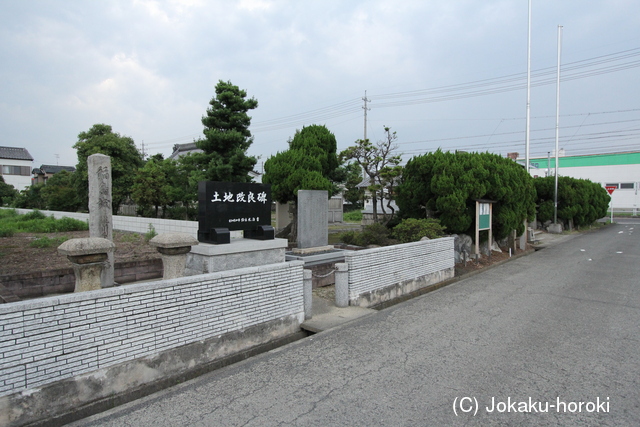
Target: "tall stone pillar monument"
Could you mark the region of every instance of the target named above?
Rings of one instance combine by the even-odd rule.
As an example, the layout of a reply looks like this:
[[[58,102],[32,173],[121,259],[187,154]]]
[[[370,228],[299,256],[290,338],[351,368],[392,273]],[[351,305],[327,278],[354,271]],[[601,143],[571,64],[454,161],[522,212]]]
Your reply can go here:
[[[109,156],[101,154],[94,154],[89,156],[87,160],[89,184],[89,222],[90,236],[103,238],[113,242],[112,203],[112,195],[111,164]],[[110,252],[101,276],[102,288],[111,287],[114,285],[114,253]]]

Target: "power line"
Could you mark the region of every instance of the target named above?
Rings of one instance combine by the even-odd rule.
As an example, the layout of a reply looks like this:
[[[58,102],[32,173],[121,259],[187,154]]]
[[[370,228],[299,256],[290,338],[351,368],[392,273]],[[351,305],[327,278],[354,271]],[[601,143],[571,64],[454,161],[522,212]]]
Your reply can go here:
[[[504,76],[445,86],[403,92],[389,93],[372,96],[373,100],[388,101],[375,103],[372,108],[388,108],[438,102],[476,97],[495,94],[523,89],[527,86],[523,81],[527,73],[517,73]],[[363,99],[354,98],[338,103],[308,111],[253,123],[250,129],[254,133],[268,132],[283,129],[300,126],[305,123],[313,123],[358,114],[363,107],[359,104]],[[640,67],[640,59],[611,65],[612,63],[632,59],[640,56],[640,48],[635,48],[567,63],[563,67],[564,76],[561,81],[567,81],[579,79]],[[554,73],[555,67],[548,67],[537,70],[533,75],[534,81],[531,86],[537,87],[555,83]],[[197,133],[175,138],[147,143],[147,146],[156,148],[171,143],[175,143],[201,135]]]

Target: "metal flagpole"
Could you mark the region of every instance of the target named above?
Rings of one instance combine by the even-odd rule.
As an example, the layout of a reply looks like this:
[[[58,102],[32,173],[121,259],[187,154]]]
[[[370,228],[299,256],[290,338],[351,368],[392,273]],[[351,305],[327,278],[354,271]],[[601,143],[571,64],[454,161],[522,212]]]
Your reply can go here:
[[[557,224],[558,193],[558,179],[559,157],[559,119],[560,97],[560,75],[561,53],[562,26],[558,24],[558,44],[557,51],[558,49],[557,66],[557,80],[556,103],[556,118],[555,141],[555,181],[554,204],[554,224]]]
[[[528,36],[527,59],[527,92],[526,115],[525,160],[526,170],[529,175],[530,165],[530,104],[531,82],[531,0],[528,0]]]

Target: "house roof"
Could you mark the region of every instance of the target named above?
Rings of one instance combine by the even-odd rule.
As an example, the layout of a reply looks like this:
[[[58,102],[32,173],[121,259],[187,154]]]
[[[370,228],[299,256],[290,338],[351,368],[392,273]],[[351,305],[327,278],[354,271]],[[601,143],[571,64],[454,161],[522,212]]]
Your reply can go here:
[[[46,165],[41,165],[40,168],[35,168],[32,173],[53,174],[63,171],[71,172],[75,172],[76,171],[75,167],[71,166]]]
[[[25,148],[13,147],[0,146],[0,158],[7,159],[18,160],[22,160],[33,161],[33,157],[30,154]]]
[[[202,152],[202,150],[197,147],[195,142],[190,143],[180,144],[175,144],[173,148],[173,153],[168,157],[171,159],[176,159],[181,156],[190,152]]]

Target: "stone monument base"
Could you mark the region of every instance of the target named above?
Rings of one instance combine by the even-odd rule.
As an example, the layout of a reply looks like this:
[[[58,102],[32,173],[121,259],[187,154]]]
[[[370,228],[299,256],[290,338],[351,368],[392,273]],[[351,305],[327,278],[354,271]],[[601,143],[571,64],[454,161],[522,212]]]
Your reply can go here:
[[[201,243],[197,246],[192,247],[191,251],[187,256],[185,275],[189,276],[214,272],[279,263],[285,262],[285,252],[287,245],[287,239],[276,239],[270,240],[232,239],[229,244],[219,245]]]

